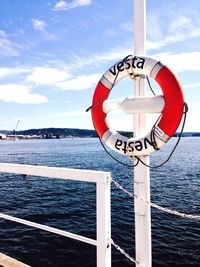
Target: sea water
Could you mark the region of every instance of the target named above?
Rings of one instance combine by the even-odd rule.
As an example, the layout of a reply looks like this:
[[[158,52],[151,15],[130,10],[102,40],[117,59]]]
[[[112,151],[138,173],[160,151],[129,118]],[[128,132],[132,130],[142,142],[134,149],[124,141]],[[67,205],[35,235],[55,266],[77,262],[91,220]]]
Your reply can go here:
[[[54,227],[92,238],[96,238],[96,232],[95,195],[96,189],[94,184],[74,181],[67,181],[55,179],[0,173],[0,212]],[[70,138],[55,140],[32,140],[0,141],[0,162],[51,166],[109,171],[114,179],[129,191],[133,192],[133,169],[120,164],[115,161],[108,156],[97,139],[93,138]],[[94,246],[29,227],[0,219],[0,251],[35,267],[66,267],[71,266],[96,267],[96,250]],[[200,138],[186,137],[181,139],[180,144],[171,158],[165,165],[157,169],[151,169],[151,201],[163,206],[188,214],[200,214]],[[200,222],[192,219],[180,218],[152,208],[152,247],[153,267],[181,266],[179,267],[200,267]],[[134,240],[134,200],[112,184],[112,239],[133,257],[135,253]],[[151,165],[155,165],[166,159],[178,139],[173,137],[162,150],[153,154],[150,158]],[[135,266],[112,246],[112,267]],[[118,159],[130,164],[124,157],[114,154]]]

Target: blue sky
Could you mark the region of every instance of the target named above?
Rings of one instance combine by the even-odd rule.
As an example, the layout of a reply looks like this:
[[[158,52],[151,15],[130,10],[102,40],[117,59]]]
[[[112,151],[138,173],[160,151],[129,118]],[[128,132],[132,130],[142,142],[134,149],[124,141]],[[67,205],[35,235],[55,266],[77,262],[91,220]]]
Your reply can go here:
[[[67,1],[51,0],[1,0],[0,6],[0,129],[13,129],[20,119],[19,130],[34,128],[61,127],[93,129],[90,113],[86,113],[85,109],[90,106],[94,89],[99,79],[106,70],[116,62],[129,54],[133,54],[133,0],[71,0]],[[184,0],[147,0],[147,54],[162,60],[167,63],[169,67],[177,73],[182,83],[185,99],[189,106],[189,113],[185,131],[200,131],[199,119],[200,115],[200,21],[200,0],[194,0],[188,1]],[[122,130],[132,130],[132,119],[130,115],[123,115],[115,114],[111,117],[113,127]],[[120,81],[121,86],[111,93],[111,99],[118,100],[133,93],[133,81]]]

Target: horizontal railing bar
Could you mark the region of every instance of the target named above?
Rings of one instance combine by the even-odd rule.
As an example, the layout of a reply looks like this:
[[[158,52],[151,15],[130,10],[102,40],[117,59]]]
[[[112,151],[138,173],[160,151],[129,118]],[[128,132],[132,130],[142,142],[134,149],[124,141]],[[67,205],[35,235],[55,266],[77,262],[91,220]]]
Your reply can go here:
[[[15,259],[4,254],[0,252],[0,266],[9,267],[30,267],[32,266],[22,263],[22,262]]]
[[[85,182],[102,183],[106,183],[108,178],[110,179],[111,176],[109,172],[98,171],[90,170],[75,169],[65,168],[56,167],[40,166],[32,165],[16,164],[4,163],[0,163],[0,172],[4,172],[11,173],[28,175],[39,176],[53,178],[72,180],[76,180]]]
[[[89,238],[79,235],[75,234],[62,230],[52,227],[44,225],[30,221],[22,219],[12,216],[6,214],[0,213],[0,218],[1,218],[19,223],[25,225],[39,229],[53,233],[66,237],[80,241],[86,243],[96,246],[97,246],[97,241],[93,239]]]

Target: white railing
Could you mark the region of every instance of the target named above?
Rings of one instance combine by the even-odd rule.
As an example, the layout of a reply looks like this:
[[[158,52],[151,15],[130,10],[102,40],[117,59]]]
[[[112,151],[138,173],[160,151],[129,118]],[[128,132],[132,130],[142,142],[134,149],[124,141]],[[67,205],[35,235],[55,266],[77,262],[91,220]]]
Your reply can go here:
[[[28,175],[61,179],[82,181],[83,182],[89,182],[96,183],[96,225],[96,240],[92,239],[65,231],[37,223],[0,213],[0,218],[13,221],[33,227],[54,233],[96,246],[97,247],[96,254],[97,263],[97,267],[111,267],[111,225],[110,194],[110,190],[111,176],[109,172],[75,169],[40,166],[28,165],[14,164],[4,163],[0,163],[0,172]]]

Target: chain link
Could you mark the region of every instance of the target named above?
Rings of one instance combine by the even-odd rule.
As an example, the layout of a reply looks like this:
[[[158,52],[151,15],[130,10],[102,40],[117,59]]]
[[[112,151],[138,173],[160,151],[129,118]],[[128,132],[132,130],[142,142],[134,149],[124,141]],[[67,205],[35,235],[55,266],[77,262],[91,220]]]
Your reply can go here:
[[[122,254],[132,262],[136,264],[137,264],[138,267],[141,266],[141,267],[144,265],[142,265],[136,260],[132,257],[126,252],[123,250],[125,249],[123,249],[112,240],[114,239],[111,239],[111,243],[119,252],[120,250],[121,255]]]
[[[162,211],[166,212],[170,214],[184,218],[199,220],[200,220],[200,215],[195,215],[182,213],[168,208],[163,207],[159,205],[148,201],[143,199],[144,198],[140,198],[132,193],[131,193],[121,185],[112,178],[112,182],[113,182],[115,186],[127,194],[131,197],[135,197],[139,199],[145,203],[151,206],[152,207]]]

